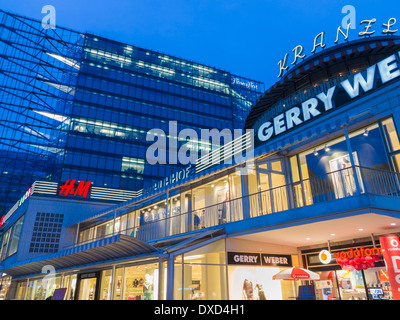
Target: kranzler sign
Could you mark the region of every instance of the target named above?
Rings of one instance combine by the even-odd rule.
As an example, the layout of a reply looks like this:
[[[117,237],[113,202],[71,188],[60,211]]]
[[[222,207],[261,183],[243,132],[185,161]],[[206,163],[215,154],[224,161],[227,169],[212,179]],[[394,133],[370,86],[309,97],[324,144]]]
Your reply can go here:
[[[325,113],[336,109],[367,93],[371,92],[378,87],[396,79],[400,78],[400,70],[399,66],[400,52],[398,52],[369,67],[366,71],[357,73],[352,77],[343,81],[338,85],[334,86],[323,92],[279,114],[272,119],[263,123],[259,127],[255,127],[256,139],[256,144],[264,143],[275,137],[309,122],[316,118],[320,117]]]

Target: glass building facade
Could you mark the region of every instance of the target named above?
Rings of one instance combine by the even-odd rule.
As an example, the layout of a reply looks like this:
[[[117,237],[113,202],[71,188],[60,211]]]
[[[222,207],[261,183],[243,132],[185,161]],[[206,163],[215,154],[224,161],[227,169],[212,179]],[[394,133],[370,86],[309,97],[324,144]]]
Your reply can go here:
[[[233,75],[229,72],[157,52],[114,41],[90,34],[85,34],[59,27],[44,29],[41,22],[0,10],[1,91],[0,128],[0,207],[4,213],[16,202],[34,181],[46,179],[55,182],[64,182],[70,179],[91,181],[94,186],[132,190],[142,189],[179,169],[179,165],[149,165],[146,161],[146,149],[153,143],[145,140],[150,129],[160,129],[169,134],[169,121],[177,121],[177,132],[187,128],[195,130],[200,137],[200,129],[228,129],[243,128],[245,119],[252,104],[264,89],[262,83]],[[211,143],[192,145],[198,152],[202,149],[211,150]],[[186,143],[186,139],[177,142],[178,147]]]

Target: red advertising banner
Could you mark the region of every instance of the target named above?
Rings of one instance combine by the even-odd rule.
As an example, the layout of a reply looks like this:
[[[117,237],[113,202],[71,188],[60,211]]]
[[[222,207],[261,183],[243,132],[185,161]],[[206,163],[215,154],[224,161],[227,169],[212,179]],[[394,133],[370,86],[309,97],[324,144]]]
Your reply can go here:
[[[392,293],[393,297],[393,300],[400,300],[400,241],[398,235],[386,235],[378,237],[381,245],[383,257],[387,268],[387,272]]]

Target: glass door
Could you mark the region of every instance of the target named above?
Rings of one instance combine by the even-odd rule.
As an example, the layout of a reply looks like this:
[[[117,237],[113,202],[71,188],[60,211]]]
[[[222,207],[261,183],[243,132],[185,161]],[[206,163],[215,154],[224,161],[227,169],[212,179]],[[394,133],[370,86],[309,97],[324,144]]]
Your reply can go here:
[[[79,292],[79,296],[78,300],[95,300],[95,295],[97,282],[97,278],[91,278],[87,279],[81,279],[80,287]]]

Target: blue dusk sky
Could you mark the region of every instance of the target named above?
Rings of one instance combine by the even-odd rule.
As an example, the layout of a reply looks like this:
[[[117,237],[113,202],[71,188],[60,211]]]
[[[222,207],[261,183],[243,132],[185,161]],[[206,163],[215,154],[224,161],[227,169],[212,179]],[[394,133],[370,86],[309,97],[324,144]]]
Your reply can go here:
[[[0,8],[4,10],[41,20],[46,15],[41,13],[43,5],[53,5],[56,10],[56,25],[83,32],[88,32],[123,42],[191,60],[225,70],[241,76],[265,82],[266,90],[277,81],[279,72],[278,61],[284,58],[285,54],[289,52],[288,65],[293,61],[293,48],[298,45],[303,45],[305,55],[310,56],[315,36],[324,30],[326,48],[333,47],[337,29],[346,14],[341,12],[344,5],[352,5],[355,9],[356,30],[350,30],[350,40],[359,39],[358,32],[363,31],[364,25],[359,24],[363,20],[376,18],[376,22],[371,29],[376,31],[374,35],[381,35],[383,24],[393,17],[399,21],[391,29],[399,29],[396,35],[400,34],[400,0],[374,1],[370,0],[356,1],[345,1],[309,0],[297,1],[281,0],[277,1],[267,0],[123,0],[117,1],[95,0],[0,0]]]

